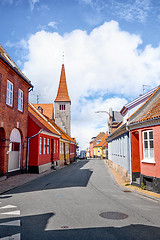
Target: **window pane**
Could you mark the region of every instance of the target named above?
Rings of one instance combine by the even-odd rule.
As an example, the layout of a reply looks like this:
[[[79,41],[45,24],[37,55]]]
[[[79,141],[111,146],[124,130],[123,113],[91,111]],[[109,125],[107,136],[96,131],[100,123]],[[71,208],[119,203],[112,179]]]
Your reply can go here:
[[[144,148],[147,149],[148,149],[148,142],[146,141],[144,141]]]
[[[153,131],[152,131],[150,132],[149,133],[149,139],[153,139]]]
[[[147,139],[147,132],[144,132],[144,139]]]
[[[144,158],[148,158],[148,149],[144,149]]]
[[[153,150],[154,147],[153,140],[150,140],[150,150],[152,148]]]
[[[150,158],[154,158],[154,149],[152,149],[154,148],[150,149]]]

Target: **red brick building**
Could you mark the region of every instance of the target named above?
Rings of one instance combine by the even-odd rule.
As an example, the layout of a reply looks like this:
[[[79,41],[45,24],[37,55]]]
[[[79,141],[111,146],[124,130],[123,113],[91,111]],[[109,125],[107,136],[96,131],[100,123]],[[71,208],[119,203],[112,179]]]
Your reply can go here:
[[[24,75],[6,52],[0,44],[0,174],[2,175],[14,173],[18,171],[19,172],[26,169],[26,164],[27,142],[27,132],[28,110],[28,92],[34,88],[31,83]]]

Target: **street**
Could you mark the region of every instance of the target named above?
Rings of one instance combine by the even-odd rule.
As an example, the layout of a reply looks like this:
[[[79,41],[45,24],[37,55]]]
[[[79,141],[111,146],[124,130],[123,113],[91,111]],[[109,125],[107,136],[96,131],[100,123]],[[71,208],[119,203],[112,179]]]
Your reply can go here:
[[[39,239],[66,240],[105,240],[120,240],[137,240],[141,239],[146,240],[160,240],[160,202],[156,200],[148,198],[131,191],[124,189],[116,184],[107,167],[104,160],[94,160],[83,160],[60,169],[24,185],[14,189],[0,196],[0,238],[3,239],[41,240]]]

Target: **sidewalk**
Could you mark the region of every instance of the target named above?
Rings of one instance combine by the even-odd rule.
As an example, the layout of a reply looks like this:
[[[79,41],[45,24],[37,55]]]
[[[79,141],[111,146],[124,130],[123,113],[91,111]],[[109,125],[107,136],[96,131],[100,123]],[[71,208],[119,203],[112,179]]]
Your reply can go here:
[[[110,171],[110,172],[114,178],[117,184],[121,186],[126,188],[128,190],[132,191],[136,191],[137,193],[147,197],[156,199],[156,200],[160,201],[160,194],[156,193],[146,190],[142,190],[141,188],[131,185],[126,186],[126,184],[128,184],[128,182],[127,182],[123,179],[122,175],[121,175],[114,169],[108,165],[106,159],[105,162],[108,167]]]
[[[13,176],[10,177],[6,179],[4,177],[0,178],[0,194],[4,193],[8,191],[24,184],[31,181],[46,175],[51,173],[55,171],[56,170],[51,169],[49,170],[39,174],[34,174],[26,173]]]

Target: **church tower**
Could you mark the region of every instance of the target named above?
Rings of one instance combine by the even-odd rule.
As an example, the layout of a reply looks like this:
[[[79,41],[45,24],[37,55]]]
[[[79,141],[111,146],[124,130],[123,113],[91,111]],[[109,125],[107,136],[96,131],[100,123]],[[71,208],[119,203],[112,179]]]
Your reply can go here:
[[[65,73],[65,68],[63,63],[62,66],[60,80],[58,90],[56,98],[54,102],[55,106],[54,108],[55,112],[54,111],[55,122],[66,134],[70,136],[71,132],[71,101],[69,97],[67,86],[66,78]]]

